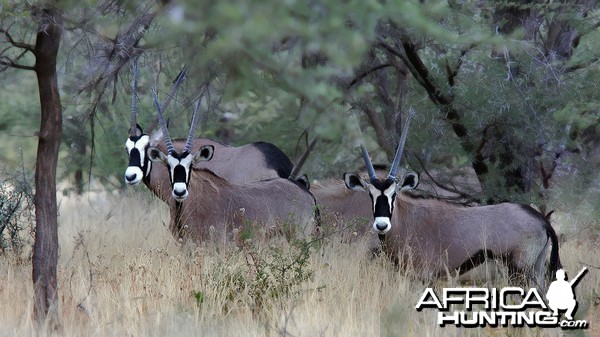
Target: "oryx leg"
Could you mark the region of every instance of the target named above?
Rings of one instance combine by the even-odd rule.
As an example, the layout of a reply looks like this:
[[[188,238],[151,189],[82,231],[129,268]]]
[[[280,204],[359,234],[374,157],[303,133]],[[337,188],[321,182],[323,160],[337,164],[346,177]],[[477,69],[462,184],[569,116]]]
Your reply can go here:
[[[511,254],[512,261],[509,262],[509,272],[511,276],[517,276],[519,272],[525,279],[523,279],[524,283],[528,281],[533,281],[538,288],[543,289],[544,285],[544,273],[543,273],[545,257],[548,252],[547,250],[549,245],[546,233],[541,233],[538,235],[533,236],[526,240],[523,240],[518,249]]]

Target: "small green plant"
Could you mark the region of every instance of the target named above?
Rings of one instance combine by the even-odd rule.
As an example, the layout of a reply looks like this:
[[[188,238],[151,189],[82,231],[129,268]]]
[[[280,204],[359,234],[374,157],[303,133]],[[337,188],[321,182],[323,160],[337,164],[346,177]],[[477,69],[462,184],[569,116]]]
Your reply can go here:
[[[289,244],[278,246],[276,245],[270,246],[261,254],[252,246],[244,246],[244,253],[252,256],[253,263],[247,266],[253,271],[253,277],[250,281],[249,291],[255,308],[262,309],[274,300],[298,296],[301,292],[301,285],[310,280],[314,272],[310,267],[310,261],[309,261],[311,250],[318,241],[309,237],[300,239],[290,238]]]
[[[300,295],[304,290],[303,285],[312,278],[314,273],[310,264],[311,253],[319,246],[322,239],[315,239],[310,236],[302,237],[290,237],[280,233],[277,237],[262,232],[262,228],[249,224],[241,230],[235,242],[221,259],[210,264],[204,288],[200,291],[195,291],[192,295],[199,307],[206,303],[215,301],[226,312],[238,305],[250,307],[253,313],[260,315],[271,308],[280,300],[294,298]]]
[[[196,301],[196,306],[197,304],[198,308],[201,308],[202,304],[204,303],[205,297],[204,293],[201,291],[192,291],[192,296]]]

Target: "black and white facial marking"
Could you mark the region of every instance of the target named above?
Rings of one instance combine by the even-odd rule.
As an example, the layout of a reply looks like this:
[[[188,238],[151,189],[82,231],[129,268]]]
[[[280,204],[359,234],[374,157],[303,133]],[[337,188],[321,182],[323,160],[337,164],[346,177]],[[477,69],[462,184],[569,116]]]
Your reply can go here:
[[[136,129],[136,134],[128,138],[126,142],[125,147],[129,157],[129,163],[124,176],[126,184],[134,185],[138,184],[146,176],[150,174],[151,164],[146,157],[146,151],[150,144],[150,137],[143,133],[142,129],[138,125]]]
[[[188,189],[191,176],[192,165],[200,161],[207,161],[211,160],[214,152],[214,147],[211,145],[206,145],[201,147],[195,155],[188,152],[183,152],[181,155],[174,151],[166,155],[156,147],[148,147],[148,156],[151,161],[161,162],[166,165],[169,175],[172,188],[172,196],[179,202],[184,201],[189,195]]]
[[[374,218],[373,229],[377,234],[386,234],[391,228],[391,220],[394,209],[396,195],[399,191],[413,189],[418,185],[418,174],[410,172],[403,179],[402,185],[400,185],[393,179],[389,179],[381,180],[377,179],[370,182],[361,178],[357,174],[351,173],[344,173],[344,180],[347,187],[352,190],[363,191],[367,191],[371,198]]]

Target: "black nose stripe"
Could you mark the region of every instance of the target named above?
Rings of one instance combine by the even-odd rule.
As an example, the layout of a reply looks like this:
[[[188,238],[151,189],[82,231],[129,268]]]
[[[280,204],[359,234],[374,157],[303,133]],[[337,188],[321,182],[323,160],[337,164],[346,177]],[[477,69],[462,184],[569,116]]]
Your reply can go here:
[[[381,195],[377,197],[375,202],[374,217],[391,217],[391,211],[389,205],[388,199],[385,195]]]
[[[187,183],[187,176],[185,168],[181,165],[176,165],[173,171],[173,183]]]
[[[142,167],[141,162],[141,158],[139,150],[136,148],[134,148],[130,151],[129,156],[129,166],[131,166]]]

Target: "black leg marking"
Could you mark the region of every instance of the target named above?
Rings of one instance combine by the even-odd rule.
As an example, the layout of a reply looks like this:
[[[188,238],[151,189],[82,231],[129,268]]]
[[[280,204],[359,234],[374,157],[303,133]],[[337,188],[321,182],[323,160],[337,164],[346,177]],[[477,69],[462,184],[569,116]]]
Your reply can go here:
[[[495,257],[491,251],[487,250],[480,250],[474,254],[467,260],[458,268],[459,274],[462,274],[470,270],[486,261],[488,259],[494,259]]]

